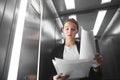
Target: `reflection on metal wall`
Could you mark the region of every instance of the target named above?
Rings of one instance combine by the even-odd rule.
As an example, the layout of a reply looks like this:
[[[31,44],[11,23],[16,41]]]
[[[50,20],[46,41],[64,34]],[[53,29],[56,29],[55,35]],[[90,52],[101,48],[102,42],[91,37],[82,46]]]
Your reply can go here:
[[[39,41],[40,19],[40,14],[36,8],[37,8],[39,8],[39,0],[33,0],[35,1],[33,2],[38,1],[37,4],[38,4],[37,7],[35,7],[31,2],[33,1],[29,0],[28,4],[27,9],[25,22],[24,27],[22,42],[20,59],[18,73],[18,79],[16,80],[24,80],[25,76],[34,75],[34,77],[36,77],[37,71],[37,62]],[[12,52],[14,38],[15,32],[19,9],[20,1],[22,0],[0,0],[0,80],[7,80],[9,68],[11,56],[11,52]],[[11,76],[14,77],[16,76]],[[13,63],[12,65],[14,65]]]
[[[38,55],[39,41],[40,21],[40,14],[31,3],[30,1],[28,4],[28,5],[26,14],[24,28],[22,42],[21,48],[20,59],[19,64],[18,75],[17,80],[25,80],[25,77],[32,75],[32,76],[36,76],[37,74],[37,67]],[[38,4],[39,6],[39,2],[38,0]]]
[[[59,31],[55,29],[57,28],[56,27],[57,25],[55,16],[56,16],[54,13],[54,8],[49,6],[53,6],[52,5],[50,1],[51,0],[42,0],[43,2],[43,17],[41,29],[42,29],[41,32],[41,48],[40,55],[41,53],[40,58],[40,72],[39,76],[40,80],[49,80],[49,77],[47,76],[51,75],[49,73],[49,65],[52,65],[48,63],[50,63],[50,59],[49,61],[50,57],[49,56],[52,50],[55,46],[56,42],[56,36],[60,33],[56,31]]]
[[[6,0],[1,0],[0,3],[0,25],[1,23],[2,20],[5,7]]]
[[[120,61],[119,63],[120,57],[120,9],[118,9],[118,10],[111,21],[102,37],[100,40],[100,48],[101,52],[103,55],[103,77],[104,79],[115,80],[120,80]]]
[[[14,33],[14,30],[12,32],[13,27],[14,29],[13,24],[13,21],[15,12],[14,12],[16,8],[16,0],[0,0],[0,80],[6,80],[7,76],[8,67],[9,63],[9,58],[11,47],[10,47],[12,43],[12,38],[11,34]]]

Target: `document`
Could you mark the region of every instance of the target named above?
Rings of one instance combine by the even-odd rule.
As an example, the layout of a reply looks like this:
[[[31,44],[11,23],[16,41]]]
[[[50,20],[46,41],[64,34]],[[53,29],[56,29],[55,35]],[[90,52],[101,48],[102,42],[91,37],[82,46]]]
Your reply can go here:
[[[81,39],[80,50],[80,54],[79,58],[81,59],[90,58],[88,59],[93,60],[95,53],[96,53],[95,40],[93,35],[93,31],[87,31],[82,28],[81,29]]]
[[[89,73],[89,71],[91,67],[92,62],[88,59],[74,60],[67,60],[56,58],[54,59],[56,60],[52,60],[57,72],[58,73],[62,73],[64,77],[64,75],[69,75],[70,76],[69,79],[74,79],[79,78],[88,77]]]

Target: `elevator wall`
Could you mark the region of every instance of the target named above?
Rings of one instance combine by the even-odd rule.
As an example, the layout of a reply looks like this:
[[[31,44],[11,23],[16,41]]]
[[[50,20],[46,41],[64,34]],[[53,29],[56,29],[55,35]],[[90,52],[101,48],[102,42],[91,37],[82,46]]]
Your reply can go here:
[[[120,61],[119,63],[120,59],[120,9],[118,9],[114,16],[113,17],[113,18],[107,27],[101,38],[100,37],[99,42],[100,50],[103,56],[103,62],[102,66],[103,74],[103,79],[106,80],[120,80]]]
[[[13,41],[14,29],[16,27],[12,26],[14,25],[14,22],[13,22],[15,18],[13,17],[15,17],[15,13],[17,1],[15,0],[0,0],[0,80],[6,80],[7,76],[9,62],[11,53],[11,47],[13,42],[12,39]]]
[[[25,19],[24,27],[21,50],[20,53],[20,58],[18,71],[17,80],[25,80],[24,78],[28,75],[35,75],[35,77],[37,73],[37,69],[38,53],[39,43],[40,25],[40,13],[32,4],[32,0],[28,0],[27,7],[27,9]],[[14,38],[16,26],[17,21],[18,17],[19,8],[20,2],[22,0],[0,0],[0,80],[7,80],[9,67],[10,63],[11,56],[13,45]],[[37,1],[35,2],[38,4],[37,8],[38,6],[39,8],[39,0],[33,0],[35,1],[33,2]],[[13,77],[15,77],[14,75]]]
[[[58,43],[56,42],[58,38],[59,40],[59,35],[61,35],[60,30],[61,29],[57,28],[58,25],[56,21],[56,13],[55,15],[54,10],[52,6],[51,2],[48,2],[51,0],[42,0],[43,2],[43,15],[42,19],[41,34],[41,44],[40,59],[40,65],[39,63],[40,67],[40,72],[39,76],[40,80],[49,80],[49,77],[47,76],[51,75],[49,73],[49,65],[52,65],[48,63],[50,63],[50,57],[49,57],[52,50],[56,45]]]
[[[26,77],[32,76],[36,77],[37,75],[37,67],[38,59],[39,43],[40,27],[40,15],[41,15],[39,11],[37,10],[36,9],[32,4],[32,1],[36,1],[37,4],[35,5],[39,5],[37,7],[39,8],[40,3],[39,0],[28,0],[27,9],[25,17],[23,33],[21,48],[20,55],[20,59],[19,63],[18,72],[17,80],[25,80]]]

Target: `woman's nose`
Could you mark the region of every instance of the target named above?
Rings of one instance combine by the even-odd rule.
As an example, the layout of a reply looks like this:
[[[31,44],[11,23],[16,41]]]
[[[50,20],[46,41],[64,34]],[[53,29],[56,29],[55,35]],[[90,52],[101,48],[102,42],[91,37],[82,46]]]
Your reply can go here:
[[[72,33],[72,30],[67,31],[70,33]]]

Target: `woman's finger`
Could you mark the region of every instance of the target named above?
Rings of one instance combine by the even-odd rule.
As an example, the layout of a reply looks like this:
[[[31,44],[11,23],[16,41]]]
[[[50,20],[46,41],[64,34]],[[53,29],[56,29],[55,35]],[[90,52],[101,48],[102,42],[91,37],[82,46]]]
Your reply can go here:
[[[58,74],[54,76],[53,75],[53,80],[60,80],[62,74],[60,74],[62,73]]]
[[[64,80],[68,80],[69,76],[70,75],[66,75],[61,78]]]

